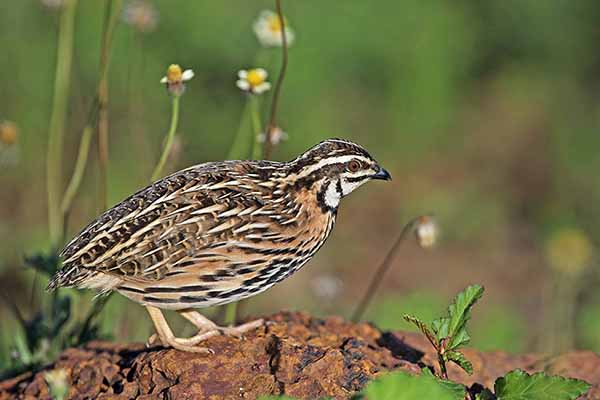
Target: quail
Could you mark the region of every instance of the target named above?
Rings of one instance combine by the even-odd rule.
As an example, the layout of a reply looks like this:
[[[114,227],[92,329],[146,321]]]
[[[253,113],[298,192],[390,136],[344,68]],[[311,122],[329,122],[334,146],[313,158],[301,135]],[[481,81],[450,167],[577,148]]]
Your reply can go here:
[[[390,180],[391,176],[362,146],[343,139],[330,139],[319,143],[289,162],[259,161],[228,161],[203,163],[176,172],[145,187],[105,212],[73,238],[60,253],[64,264],[47,285],[49,290],[65,287],[96,289],[101,294],[115,291],[146,307],[162,344],[184,351],[207,352],[211,350],[196,345],[209,337],[222,333],[238,335],[260,326],[263,322],[258,320],[235,327],[220,327],[194,309],[234,302],[260,293],[290,276],[308,262],[325,242],[334,225],[340,200],[363,184],[373,179]],[[162,313],[162,309],[175,310],[198,328],[198,333],[190,338],[179,338],[174,335]]]

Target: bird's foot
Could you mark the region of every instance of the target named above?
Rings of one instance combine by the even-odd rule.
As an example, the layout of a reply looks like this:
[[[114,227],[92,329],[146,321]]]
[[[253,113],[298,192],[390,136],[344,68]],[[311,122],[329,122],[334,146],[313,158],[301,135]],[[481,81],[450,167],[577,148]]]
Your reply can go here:
[[[222,334],[238,337],[240,337],[245,333],[261,326],[264,324],[264,320],[260,319],[236,326],[230,326],[224,327],[216,324],[195,310],[182,310],[180,314],[198,328],[198,334],[207,333],[214,331],[216,331]]]
[[[236,326],[223,327],[221,326],[216,326],[216,328],[220,333],[240,338],[245,333],[252,330],[264,325],[264,319],[259,319],[254,321],[253,321]]]
[[[158,334],[153,334],[148,340],[146,344],[147,347],[151,347],[157,345],[161,345],[165,347],[171,347],[181,351],[205,354],[214,354],[214,351],[209,348],[195,346],[199,343],[211,337],[220,334],[216,329],[208,332],[202,332],[190,338],[166,337],[161,338]]]

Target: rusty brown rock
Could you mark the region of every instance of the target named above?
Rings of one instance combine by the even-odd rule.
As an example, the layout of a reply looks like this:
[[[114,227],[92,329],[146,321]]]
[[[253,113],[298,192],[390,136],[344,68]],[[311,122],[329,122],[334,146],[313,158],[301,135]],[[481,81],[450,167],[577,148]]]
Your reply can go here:
[[[354,324],[337,317],[322,319],[312,317],[307,314],[283,312],[269,317],[267,326],[248,334],[244,339],[222,336],[211,338],[205,344],[216,352],[212,355],[201,355],[160,348],[148,349],[139,344],[122,345],[104,342],[91,342],[83,348],[65,350],[54,364],[35,374],[28,374],[0,383],[0,399],[50,399],[49,390],[43,372],[59,368],[66,369],[70,386],[68,399],[87,399],[94,398],[106,400],[147,399],[254,399],[265,394],[281,394],[304,399],[314,399],[326,396],[337,399],[345,399],[360,390],[373,377],[390,370],[402,370],[417,374],[423,365],[436,366],[436,356],[426,339],[415,333],[383,333],[368,323]],[[484,353],[468,349],[464,353],[473,363],[475,373],[472,377],[452,366],[449,370],[450,378],[469,386],[476,383],[492,388],[495,379],[512,369],[519,368],[532,372],[544,369],[551,373],[580,378],[596,385],[585,398],[592,399],[599,394],[600,374],[600,356],[591,352],[575,352],[551,359],[545,359],[535,354],[516,356],[501,352]]]

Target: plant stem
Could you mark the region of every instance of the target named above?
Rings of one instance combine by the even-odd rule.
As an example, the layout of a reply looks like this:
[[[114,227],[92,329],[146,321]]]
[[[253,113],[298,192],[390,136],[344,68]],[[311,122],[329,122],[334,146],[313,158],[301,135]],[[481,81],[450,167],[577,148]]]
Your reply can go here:
[[[63,214],[66,218],[70,208],[72,200],[78,189],[85,167],[88,155],[89,144],[85,142],[90,141],[94,130],[97,126],[98,132],[98,154],[100,179],[99,186],[100,210],[104,211],[108,204],[107,188],[109,151],[108,144],[108,73],[113,35],[120,13],[121,0],[107,0],[102,34],[100,55],[99,78],[96,96],[87,124],[83,132],[78,157],[72,178],[63,199]],[[98,305],[89,310],[86,318],[87,322],[92,316],[99,313],[110,297],[110,294]]]
[[[121,4],[121,0],[107,0],[101,48],[100,61],[100,76],[97,95],[99,107],[98,134],[98,149],[100,180],[100,207],[103,212],[107,207],[108,199],[107,184],[109,148],[108,147],[108,71],[110,55],[110,51],[114,28],[118,19]]]
[[[402,244],[406,238],[413,230],[417,225],[423,216],[419,216],[408,222],[403,228],[399,236],[376,271],[371,281],[365,294],[362,298],[354,312],[351,319],[352,321],[357,322],[363,315],[379,286],[384,276],[391,266],[391,264]]]
[[[287,67],[288,61],[288,46],[285,31],[285,21],[282,13],[281,4],[281,0],[276,0],[276,9],[281,26],[282,46],[282,62],[279,75],[274,90],[272,99],[270,119],[266,131],[266,137],[264,142],[263,155],[263,159],[269,159],[272,146],[272,133],[276,126],[277,108],[282,85]]]
[[[87,124],[84,129],[82,135],[79,147],[78,154],[73,173],[64,195],[61,206],[61,208],[63,219],[68,215],[74,198],[81,183],[87,162],[93,131],[93,127],[91,124]]]
[[[229,160],[234,160],[245,159],[250,155],[246,153],[247,148],[246,135],[245,129],[246,115],[250,108],[250,104],[251,100],[248,95],[241,114],[240,121],[236,135],[228,153],[227,158]]]
[[[441,379],[448,380],[448,377],[446,365],[443,355],[441,355],[438,351],[438,361],[440,368]]]
[[[48,218],[51,247],[55,249],[61,245],[63,228],[60,207],[60,200],[62,188],[62,166],[65,123],[67,108],[67,101],[69,93],[71,69],[72,63],[74,22],[77,0],[67,0],[60,18],[53,100],[53,108],[50,121],[47,161]]]
[[[262,131],[260,117],[260,107],[259,100],[257,96],[250,96],[249,101],[251,108],[250,112],[251,114],[253,136],[252,145],[252,154],[251,158],[254,160],[260,159],[261,155],[261,148],[258,138]]]
[[[237,314],[238,305],[239,301],[235,301],[237,302],[230,303],[225,306],[225,310],[224,325],[227,326],[232,326],[236,324],[238,315]]]
[[[162,170],[167,159],[171,148],[177,127],[178,122],[179,106],[179,96],[174,95],[172,98],[172,113],[170,127],[168,131],[164,148],[158,163],[155,168],[151,178],[152,182],[156,181],[161,175]]]

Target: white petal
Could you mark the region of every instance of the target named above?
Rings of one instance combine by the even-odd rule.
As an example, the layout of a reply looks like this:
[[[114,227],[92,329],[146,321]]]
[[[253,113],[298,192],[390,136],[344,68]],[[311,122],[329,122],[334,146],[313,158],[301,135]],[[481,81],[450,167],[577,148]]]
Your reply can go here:
[[[260,11],[259,18],[262,19],[268,19],[268,18],[273,16],[276,15],[273,11],[267,9]]]
[[[263,93],[267,91],[271,88],[271,84],[268,82],[263,82],[263,83],[256,86],[253,90],[254,93],[259,94]]]
[[[237,80],[236,83],[237,87],[241,89],[242,90],[246,91],[250,89],[250,84],[245,80],[239,79],[241,80]]]
[[[256,68],[255,70],[257,73],[263,80],[267,78],[268,76],[268,75],[267,71],[263,68]]]
[[[287,28],[285,29],[286,37],[286,41],[288,46],[293,44],[291,43],[293,43],[295,39],[295,35],[293,30],[291,28]]]
[[[166,76],[164,77],[160,80],[160,83],[165,84],[169,81],[168,80]]]
[[[246,79],[248,74],[248,71],[246,70],[242,70],[238,71],[238,77],[241,79]]]
[[[194,76],[194,74],[193,70],[189,69],[186,69],[182,74],[182,81],[187,81],[191,80]]]

